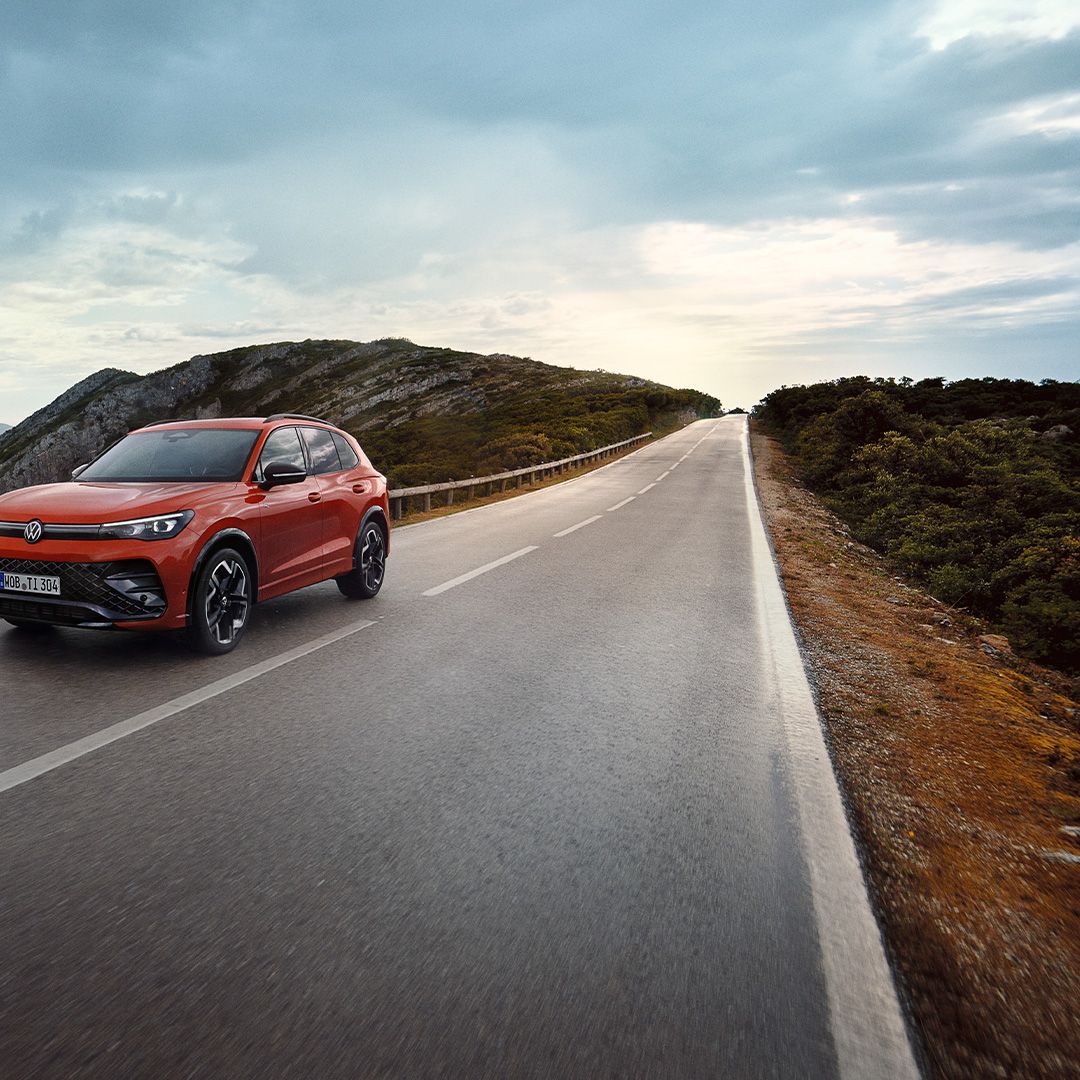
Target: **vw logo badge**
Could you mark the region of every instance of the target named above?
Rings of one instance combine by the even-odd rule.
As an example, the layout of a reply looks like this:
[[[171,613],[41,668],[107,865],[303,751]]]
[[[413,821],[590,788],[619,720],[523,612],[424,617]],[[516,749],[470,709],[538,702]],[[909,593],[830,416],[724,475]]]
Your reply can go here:
[[[43,523],[39,520],[35,519],[26,524],[24,531],[24,538],[28,544],[34,544],[40,541],[43,535]]]

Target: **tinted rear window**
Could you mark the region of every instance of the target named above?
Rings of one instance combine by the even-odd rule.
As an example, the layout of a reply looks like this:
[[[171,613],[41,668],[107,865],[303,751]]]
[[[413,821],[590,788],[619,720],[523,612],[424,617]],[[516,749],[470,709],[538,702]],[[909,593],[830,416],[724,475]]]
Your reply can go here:
[[[342,469],[349,469],[353,468],[359,464],[359,460],[355,452],[344,437],[336,433],[331,433],[332,437],[337,449]]]
[[[187,428],[144,432],[128,435],[86,468],[79,476],[80,481],[176,482],[205,481],[237,481],[241,479],[258,434],[254,429]]]
[[[324,429],[309,428],[305,427],[302,431],[304,440],[311,460],[312,471],[315,475],[338,471],[342,468],[335,443],[329,432]]]

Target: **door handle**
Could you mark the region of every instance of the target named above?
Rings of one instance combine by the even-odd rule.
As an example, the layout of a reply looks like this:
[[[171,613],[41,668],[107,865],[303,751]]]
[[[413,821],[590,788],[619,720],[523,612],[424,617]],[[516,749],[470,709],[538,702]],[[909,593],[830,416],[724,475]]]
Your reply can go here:
[[[310,502],[315,503],[321,501],[321,493],[315,492],[310,492],[307,497]]]

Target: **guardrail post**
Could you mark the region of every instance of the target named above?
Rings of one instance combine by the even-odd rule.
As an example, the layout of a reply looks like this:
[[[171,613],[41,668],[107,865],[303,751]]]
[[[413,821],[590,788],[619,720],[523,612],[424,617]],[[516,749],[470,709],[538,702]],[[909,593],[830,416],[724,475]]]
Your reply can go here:
[[[425,512],[431,511],[431,493],[429,492],[424,494],[423,499],[423,508]]]
[[[449,506],[453,505],[454,499],[454,488],[448,488],[446,494],[447,500],[445,505]]]

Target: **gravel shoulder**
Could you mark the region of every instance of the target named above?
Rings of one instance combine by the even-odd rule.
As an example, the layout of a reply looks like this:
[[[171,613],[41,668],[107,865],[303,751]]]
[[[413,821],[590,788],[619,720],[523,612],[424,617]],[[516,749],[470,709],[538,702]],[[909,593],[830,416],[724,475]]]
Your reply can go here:
[[[845,526],[801,486],[779,444],[751,427],[757,484],[786,590],[821,706],[835,763],[853,819],[886,938],[922,1038],[931,1072],[938,1077],[1080,1077],[1080,709],[1075,686],[1059,674],[1018,659],[987,627],[895,578],[879,555],[852,540]]]

